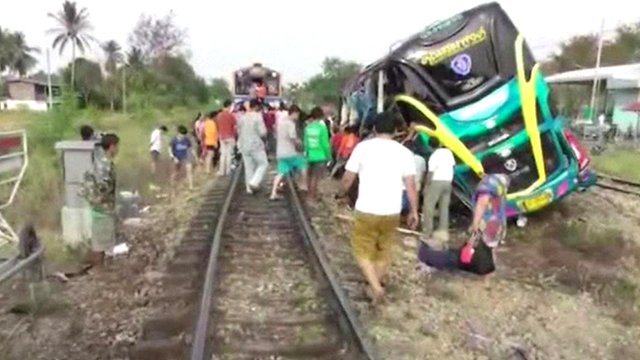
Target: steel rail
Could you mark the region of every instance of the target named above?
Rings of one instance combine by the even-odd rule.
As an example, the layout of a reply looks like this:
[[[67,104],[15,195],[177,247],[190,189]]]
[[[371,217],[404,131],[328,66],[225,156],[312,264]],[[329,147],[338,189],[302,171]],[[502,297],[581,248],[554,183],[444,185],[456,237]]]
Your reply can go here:
[[[638,196],[640,197],[640,192],[637,192],[628,190],[613,186],[604,184],[597,182],[595,186],[606,189],[614,191],[621,193]]]
[[[204,360],[205,356],[207,340],[209,333],[208,329],[215,284],[216,274],[222,234],[230,206],[238,185],[240,175],[243,171],[242,163],[234,172],[230,186],[218,218],[208,261],[203,291],[196,324],[193,340],[190,359],[193,360]]]
[[[354,336],[355,341],[365,358],[369,360],[375,360],[379,359],[375,348],[364,331],[362,325],[352,309],[347,296],[339,284],[339,282],[330,265],[329,261],[324,253],[312,227],[306,216],[306,214],[296,190],[292,179],[288,176],[286,179],[288,185],[291,201],[289,202],[299,222],[302,227],[303,237],[311,249],[319,264],[325,277],[330,285],[330,289],[338,303],[342,317],[346,319],[350,331]]]
[[[44,253],[44,246],[40,246],[37,250],[24,259],[21,259],[18,257],[11,259],[4,263],[0,263],[0,284],[9,279],[26,268],[36,263],[36,261],[40,259]]]
[[[602,178],[613,182],[622,184],[635,187],[639,187],[640,189],[640,183],[615,177],[608,175],[598,173],[596,175],[598,178]]]

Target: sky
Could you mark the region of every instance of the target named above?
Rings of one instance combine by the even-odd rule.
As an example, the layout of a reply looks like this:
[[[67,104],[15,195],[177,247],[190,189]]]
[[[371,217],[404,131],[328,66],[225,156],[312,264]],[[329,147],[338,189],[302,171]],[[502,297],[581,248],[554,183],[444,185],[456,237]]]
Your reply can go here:
[[[126,49],[129,34],[142,13],[161,17],[173,10],[178,26],[187,29],[190,60],[198,74],[208,79],[215,77],[230,78],[233,71],[257,62],[281,72],[285,82],[299,82],[319,72],[322,60],[329,55],[368,64],[385,55],[391,45],[417,32],[435,20],[446,18],[483,2],[468,0],[449,1],[407,0],[379,1],[342,0],[296,1],[273,0],[269,1],[246,0],[242,1],[148,0],[76,0],[78,6],[87,8],[94,28],[93,35],[101,41],[115,40]],[[573,35],[598,31],[604,18],[606,33],[610,34],[615,26],[626,22],[640,21],[640,15],[629,0],[614,0],[589,2],[564,0],[504,0],[500,3],[523,34],[537,57],[545,57],[562,41]],[[39,68],[46,69],[45,52],[54,38],[45,32],[56,25],[54,20],[47,17],[47,13],[62,9],[62,0],[3,0],[0,6],[0,27],[23,32],[30,45],[41,49]],[[52,71],[70,61],[70,48],[62,56],[56,51],[51,52]],[[99,46],[95,45],[85,56],[96,59],[103,58]]]

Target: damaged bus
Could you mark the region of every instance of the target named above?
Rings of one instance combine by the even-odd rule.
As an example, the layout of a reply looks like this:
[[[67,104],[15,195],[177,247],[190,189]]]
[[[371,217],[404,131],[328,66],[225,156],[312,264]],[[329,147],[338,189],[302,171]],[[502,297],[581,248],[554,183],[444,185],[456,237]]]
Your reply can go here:
[[[556,112],[549,87],[522,36],[498,3],[489,3],[470,9],[443,21],[439,21],[394,47],[386,57],[367,67],[346,86],[343,102],[343,118],[353,124],[360,123],[364,129],[374,114],[383,110],[395,111],[408,124],[413,123],[419,133],[424,153],[429,154],[428,137],[435,136],[454,153],[457,163],[454,182],[456,197],[467,206],[471,206],[471,197],[482,173],[487,172],[507,174],[511,180],[507,211],[508,217],[515,217],[539,210],[561,199],[575,190],[588,187],[595,182],[595,176],[589,169],[589,159],[587,153]],[[495,152],[505,160],[498,168],[482,169],[481,158]]]

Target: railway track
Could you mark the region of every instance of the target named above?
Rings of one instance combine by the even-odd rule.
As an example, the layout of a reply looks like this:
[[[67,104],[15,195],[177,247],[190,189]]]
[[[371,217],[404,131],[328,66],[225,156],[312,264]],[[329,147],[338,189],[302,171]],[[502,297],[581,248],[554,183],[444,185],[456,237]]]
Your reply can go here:
[[[595,185],[601,188],[625,194],[632,195],[640,197],[640,183],[635,182],[606,175],[597,173],[598,180]]]
[[[141,340],[132,348],[131,358],[135,360],[161,360],[188,359],[195,360],[294,359],[377,359],[374,350],[343,293],[313,232],[291,181],[287,183],[285,199],[273,202],[268,200],[265,194],[247,195],[239,185],[241,169],[225,184],[220,184],[210,191],[202,207],[185,236],[168,271],[164,295],[164,305],[155,305],[158,311],[143,326]]]

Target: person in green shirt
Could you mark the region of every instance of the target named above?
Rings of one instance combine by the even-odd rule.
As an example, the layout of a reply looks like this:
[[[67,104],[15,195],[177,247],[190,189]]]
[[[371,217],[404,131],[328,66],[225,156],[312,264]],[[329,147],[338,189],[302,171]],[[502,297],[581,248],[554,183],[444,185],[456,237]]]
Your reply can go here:
[[[306,159],[309,164],[308,177],[308,187],[310,199],[317,199],[317,190],[319,178],[323,175],[326,168],[327,163],[331,158],[331,149],[328,129],[324,121],[324,114],[321,108],[315,106],[310,113],[310,120],[304,130],[303,141]]]

